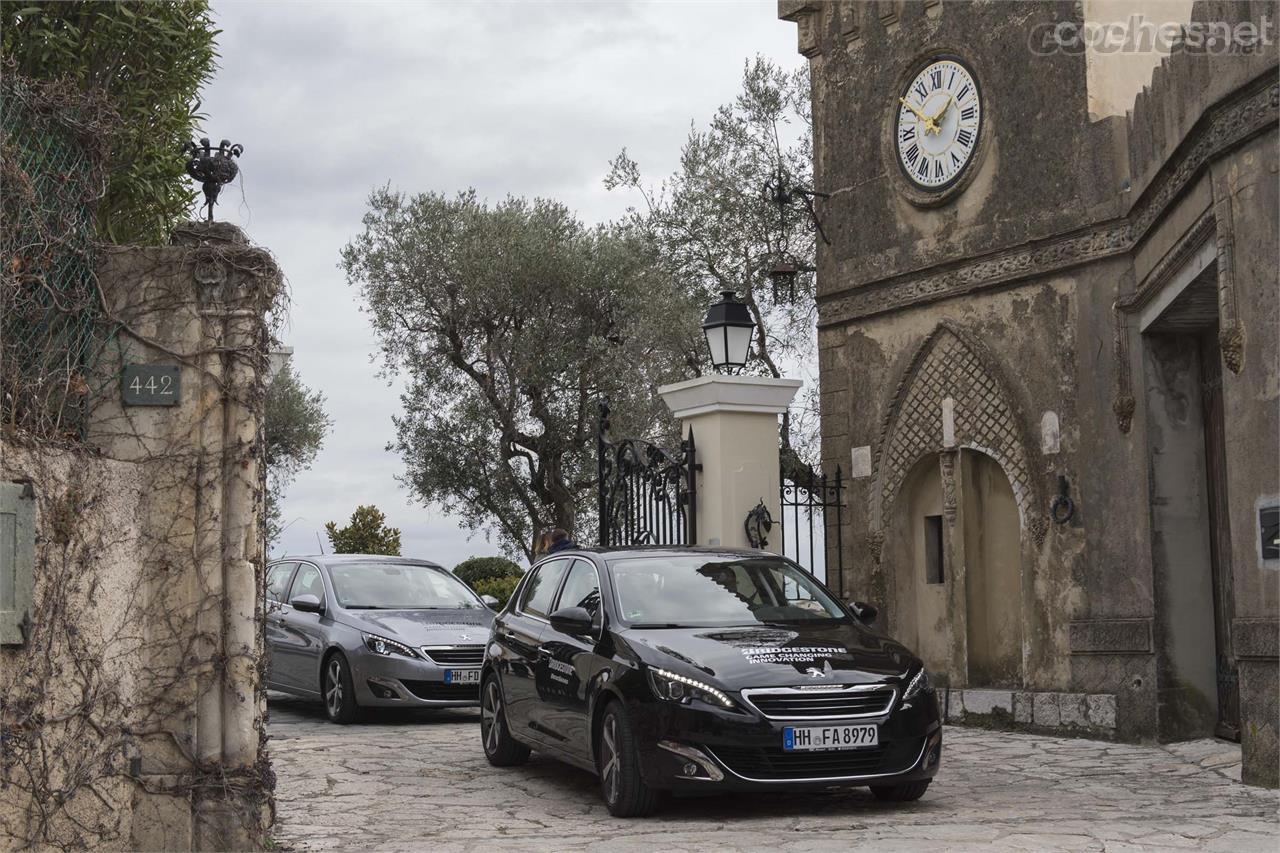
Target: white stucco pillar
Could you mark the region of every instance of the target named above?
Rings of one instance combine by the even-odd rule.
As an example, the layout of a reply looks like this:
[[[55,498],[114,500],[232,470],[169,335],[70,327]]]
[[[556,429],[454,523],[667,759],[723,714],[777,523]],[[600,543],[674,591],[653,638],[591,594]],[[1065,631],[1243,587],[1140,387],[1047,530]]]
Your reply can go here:
[[[682,434],[694,433],[698,463],[703,467],[698,475],[696,512],[698,544],[748,547],[744,524],[747,514],[762,500],[777,524],[780,519],[779,496],[779,415],[785,411],[803,383],[799,380],[744,376],[708,376],[658,388],[663,400],[682,423]],[[781,541],[776,528],[767,545],[775,551]]]

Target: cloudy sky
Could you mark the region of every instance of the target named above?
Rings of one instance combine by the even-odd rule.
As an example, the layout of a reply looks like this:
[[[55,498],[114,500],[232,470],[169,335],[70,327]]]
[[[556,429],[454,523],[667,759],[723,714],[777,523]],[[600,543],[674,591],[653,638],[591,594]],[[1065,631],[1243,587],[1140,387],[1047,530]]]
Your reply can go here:
[[[253,240],[274,251],[288,278],[293,308],[285,337],[304,382],[324,392],[335,426],[313,468],[299,477],[283,503],[287,529],[278,548],[282,553],[315,553],[325,520],[345,520],[358,503],[376,503],[402,531],[403,553],[451,565],[473,554],[498,553],[482,534],[473,537],[435,509],[415,504],[395,479],[402,464],[385,446],[393,437],[392,416],[400,406],[398,387],[376,377],[375,341],[355,293],[337,267],[339,249],[358,232],[369,189],[386,183],[408,192],[473,188],[494,201],[510,193],[562,199],[589,223],[619,216],[634,199],[601,185],[609,161],[625,145],[651,179],[673,172],[691,122],[703,123],[738,91],[743,61],[758,52],[789,68],[799,65],[794,25],[776,20],[775,2],[457,2],[214,2],[221,54],[220,70],[204,96],[207,135],[244,144],[241,184],[226,188],[217,216],[241,225]]]

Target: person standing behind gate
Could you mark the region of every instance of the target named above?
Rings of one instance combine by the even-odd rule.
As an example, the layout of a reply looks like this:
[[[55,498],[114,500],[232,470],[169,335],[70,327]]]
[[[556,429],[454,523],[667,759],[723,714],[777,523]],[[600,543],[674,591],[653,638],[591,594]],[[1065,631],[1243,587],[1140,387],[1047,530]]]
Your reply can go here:
[[[570,538],[568,532],[561,528],[554,528],[550,534],[550,546],[547,551],[548,554],[552,554],[569,549],[578,547],[577,543]]]

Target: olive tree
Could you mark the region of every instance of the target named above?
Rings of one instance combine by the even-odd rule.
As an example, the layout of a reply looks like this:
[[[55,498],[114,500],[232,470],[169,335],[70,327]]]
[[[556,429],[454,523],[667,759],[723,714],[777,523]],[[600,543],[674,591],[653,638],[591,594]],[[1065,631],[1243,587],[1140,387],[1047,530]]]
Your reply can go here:
[[[706,129],[693,128],[682,149],[678,170],[656,186],[645,184],[638,164],[624,151],[613,161],[605,183],[608,188],[626,188],[636,193],[640,202],[629,211],[630,221],[652,241],[669,276],[685,286],[689,296],[705,306],[721,291],[734,290],[748,307],[759,328],[747,370],[780,378],[786,369],[813,365],[816,348],[816,317],[813,274],[802,271],[796,278],[794,291],[775,293],[767,273],[777,262],[786,261],[801,269],[814,266],[816,234],[807,212],[801,208],[780,209],[765,193],[766,184],[776,184],[780,174],[789,186],[812,186],[812,133],[808,68],[787,71],[759,56],[745,64],[740,95],[716,111]],[[809,395],[783,418],[781,437],[784,463],[794,472],[817,459],[816,382],[810,382]]]
[[[597,402],[604,395],[613,402],[613,421],[622,431],[648,436],[671,424],[654,387],[695,374],[698,358],[698,308],[653,259],[654,247],[634,229],[611,226],[587,227],[559,202],[511,197],[490,206],[469,190],[450,198],[433,192],[407,196],[384,187],[371,195],[362,233],[346,246],[341,259],[350,282],[359,287],[379,339],[384,369],[408,380],[391,448],[405,459],[403,481],[423,504],[437,504],[473,530],[482,529],[510,554],[531,555],[534,534],[558,525],[581,536],[593,523]]]
[[[332,423],[324,407],[324,395],[305,386],[287,360],[267,383],[264,402],[263,437],[266,468],[265,515],[266,540],[269,547],[277,540],[282,530],[281,506],[284,492],[298,474],[309,467],[321,448]]]

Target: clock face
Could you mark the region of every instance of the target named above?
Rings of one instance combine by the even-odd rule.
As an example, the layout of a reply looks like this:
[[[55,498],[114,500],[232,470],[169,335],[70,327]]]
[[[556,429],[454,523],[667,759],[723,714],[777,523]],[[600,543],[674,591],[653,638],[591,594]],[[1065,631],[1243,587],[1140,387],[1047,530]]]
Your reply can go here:
[[[898,111],[895,130],[897,155],[901,168],[913,184],[926,191],[937,192],[953,184],[973,160],[982,130],[983,110],[979,88],[968,68],[955,59],[938,59],[926,65],[908,85],[897,101]]]

